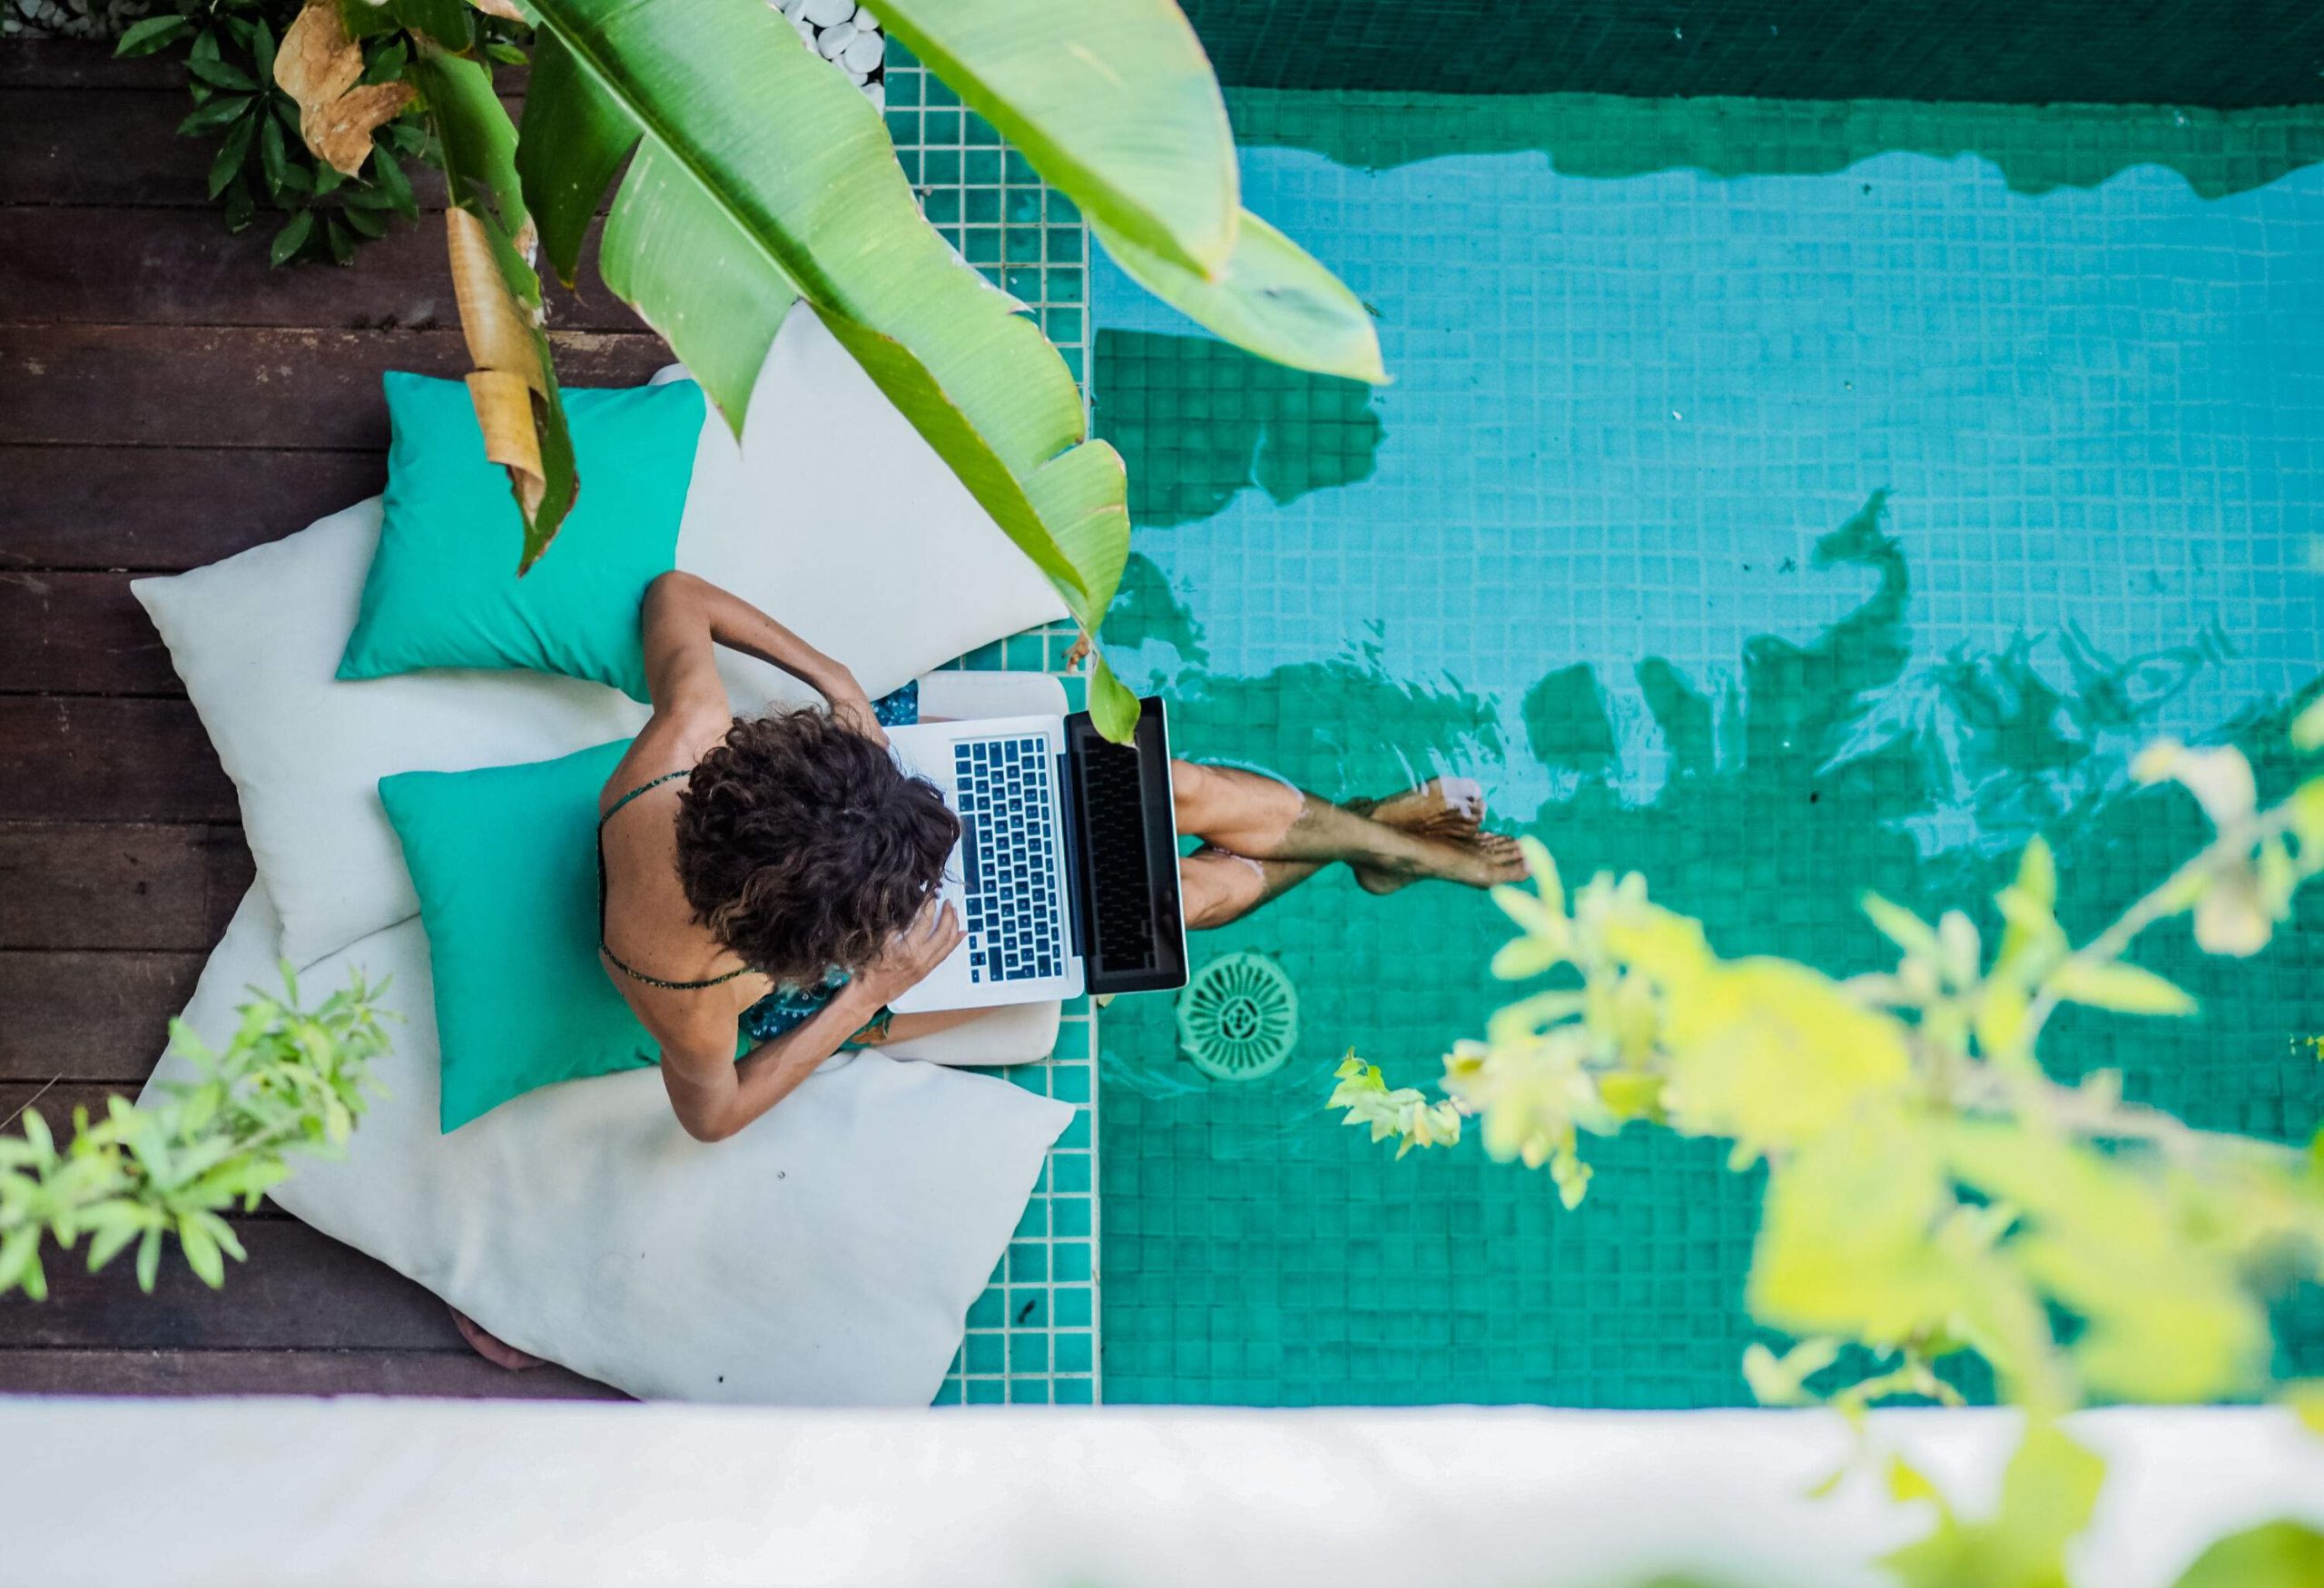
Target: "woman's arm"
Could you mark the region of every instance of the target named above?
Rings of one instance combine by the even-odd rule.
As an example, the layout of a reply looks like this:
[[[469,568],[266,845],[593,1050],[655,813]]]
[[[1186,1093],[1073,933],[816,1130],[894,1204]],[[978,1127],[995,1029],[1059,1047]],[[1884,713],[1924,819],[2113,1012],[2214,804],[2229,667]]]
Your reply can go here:
[[[718,644],[773,665],[822,694],[837,713],[879,735],[865,694],[849,669],[748,602],[696,576],[675,570],[658,577],[648,588],[641,616],[649,689],[657,712],[664,708],[665,694],[673,705],[711,695],[723,713],[726,699],[717,678],[712,646]]]
[[[786,1098],[879,1011],[876,993],[850,983],[807,1021],[755,1048],[740,1060],[712,1050],[698,1054],[666,1051],[661,1067],[668,1097],[683,1128],[699,1141],[716,1142],[731,1137]]]
[[[953,907],[932,901],[916,922],[895,938],[879,960],[849,981],[809,1020],[753,1049],[739,1061],[711,1050],[666,1049],[662,1069],[668,1096],[684,1129],[707,1143],[726,1139],[780,1103],[892,999],[921,981],[956,948],[964,936]]]

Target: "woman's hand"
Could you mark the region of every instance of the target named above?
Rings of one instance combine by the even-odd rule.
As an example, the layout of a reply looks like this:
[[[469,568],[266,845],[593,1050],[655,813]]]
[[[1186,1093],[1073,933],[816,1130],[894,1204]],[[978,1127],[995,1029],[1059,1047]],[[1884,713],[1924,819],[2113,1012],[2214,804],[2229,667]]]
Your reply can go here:
[[[889,741],[871,700],[851,674],[825,690],[834,719],[884,747]]]
[[[880,1006],[887,1005],[921,981],[956,950],[966,935],[952,904],[932,896],[913,922],[891,938],[877,960],[859,972],[855,980]]]

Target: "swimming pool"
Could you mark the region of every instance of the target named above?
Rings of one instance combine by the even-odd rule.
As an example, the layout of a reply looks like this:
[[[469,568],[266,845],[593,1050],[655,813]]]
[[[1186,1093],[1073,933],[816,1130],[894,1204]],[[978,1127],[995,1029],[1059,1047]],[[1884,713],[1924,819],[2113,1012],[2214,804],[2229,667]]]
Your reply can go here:
[[[1922,908],[1984,901],[2034,833],[2058,847],[2069,927],[2084,926],[2160,875],[2202,832],[2191,805],[2129,787],[2127,758],[2155,735],[2241,743],[2280,784],[2283,711],[2324,666],[2324,168],[2316,113],[2132,113],[1240,92],[1232,97],[1249,206],[1302,241],[1374,309],[1393,386],[1375,390],[1265,366],[1213,342],[1095,260],[1088,283],[1096,421],[1129,463],[1136,553],[1107,635],[1132,686],[1168,693],[1181,753],[1261,766],[1331,797],[1385,794],[1440,771],[1482,780],[1500,826],[1541,835],[1570,876],[1636,868],[1728,952],[1776,952],[1848,973],[1880,952],[1854,901],[1865,887]],[[1433,885],[1374,900],[1339,872],[1195,944],[1195,962],[1255,951],[1282,965],[1298,991],[1300,1039],[1287,1063],[1258,1080],[1215,1081],[1182,1057],[1168,997],[1120,999],[1099,1019],[1099,1291],[1105,1399],[1280,1405],[1522,1400],[1589,1406],[1748,1404],[1738,1367],[1758,1180],[1725,1171],[1721,1147],[1638,1130],[1594,1147],[1590,1199],[1565,1213],[1545,1177],[1488,1162],[1472,1143],[1395,1162],[1324,1110],[1332,1068],[1349,1047],[1414,1085],[1503,998],[1483,969],[1504,932],[1482,896]],[[2204,1000],[2206,1019],[2182,1026],[2083,1015],[2055,1030],[2050,1060],[2123,1070],[2130,1092],[2204,1125],[2303,1139],[2324,1114],[2324,909],[2315,900],[2258,960],[2213,961],[2167,928],[2144,954]],[[2324,1302],[2309,1294],[2286,1306],[2287,1371],[2324,1371]]]

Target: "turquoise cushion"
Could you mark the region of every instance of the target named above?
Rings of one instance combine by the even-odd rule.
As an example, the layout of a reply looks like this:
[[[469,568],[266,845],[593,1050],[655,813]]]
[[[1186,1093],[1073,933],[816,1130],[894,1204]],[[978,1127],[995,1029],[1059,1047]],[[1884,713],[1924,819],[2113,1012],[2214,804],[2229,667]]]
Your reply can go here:
[[[336,676],[359,680],[435,667],[528,668],[596,680],[647,699],[637,615],[647,584],[675,565],[676,542],[702,425],[704,399],[692,380],[626,390],[566,390],[563,395],[581,481],[576,502],[547,553],[519,579],[522,522],[504,470],[488,459],[465,383],[391,370],[383,379],[393,431],[380,542],[363,588],[359,616]]]
[[[409,772],[380,779],[379,792],[414,879],[429,947],[442,1068],[439,1128],[448,1132],[535,1087],[657,1063],[660,1050],[605,973],[598,958],[596,836],[598,794],[628,746],[620,740],[549,761],[458,773]]]

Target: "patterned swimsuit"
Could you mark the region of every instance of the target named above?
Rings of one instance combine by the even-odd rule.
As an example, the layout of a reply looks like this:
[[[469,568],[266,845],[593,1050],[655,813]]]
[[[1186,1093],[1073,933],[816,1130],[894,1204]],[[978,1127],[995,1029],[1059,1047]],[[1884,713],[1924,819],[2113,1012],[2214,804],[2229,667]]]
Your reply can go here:
[[[848,981],[848,973],[834,966],[819,985],[805,989],[779,987],[744,1010],[738,1020],[740,1036],[752,1046],[788,1032],[818,1013]],[[604,928],[606,891],[601,837],[605,824],[628,803],[655,788],[691,774],[691,768],[667,774],[623,794],[606,811],[599,823],[599,884],[600,949],[606,962],[625,975],[645,985],[674,991],[704,991],[751,972],[747,967],[700,981],[674,981],[652,976],[625,963],[606,945]],[[918,684],[912,681],[873,703],[875,718],[884,727],[910,725],[918,722]]]

